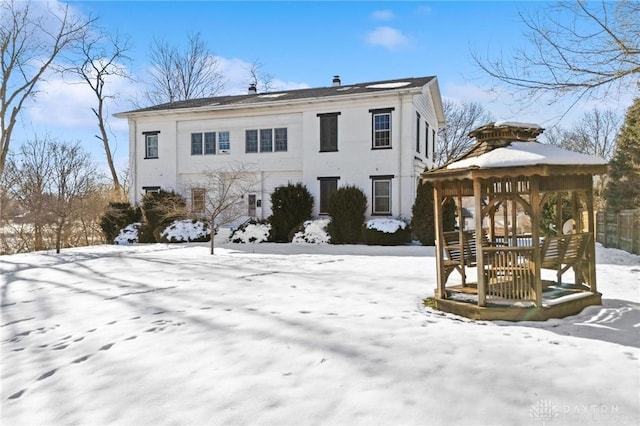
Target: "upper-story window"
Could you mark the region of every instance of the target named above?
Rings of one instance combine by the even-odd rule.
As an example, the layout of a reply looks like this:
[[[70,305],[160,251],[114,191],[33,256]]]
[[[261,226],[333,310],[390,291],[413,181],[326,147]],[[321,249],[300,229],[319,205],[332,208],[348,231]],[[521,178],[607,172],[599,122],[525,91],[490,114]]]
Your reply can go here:
[[[421,118],[420,112],[416,112],[416,152],[420,154],[420,146],[421,142],[420,138]]]
[[[216,154],[216,132],[206,132],[204,133],[191,133],[191,155]]]
[[[320,120],[320,152],[329,152],[338,151],[338,116],[342,113],[336,112],[338,113],[329,113],[317,114]]]
[[[245,142],[247,153],[268,152],[278,152],[287,151],[287,128],[276,128],[274,129],[246,130]]]
[[[395,108],[388,108],[384,109],[374,109],[369,111],[372,113],[372,149],[391,148],[391,134],[392,112]]]
[[[145,138],[145,158],[149,159],[152,158],[158,158],[158,136],[159,132],[146,132],[142,134],[144,134]]]
[[[435,159],[436,146],[437,144],[436,133],[435,129],[432,129],[432,159]]]
[[[429,146],[429,125],[426,121],[425,124],[425,155],[428,157],[430,153]]]
[[[218,132],[218,144],[219,152],[222,153],[228,153],[230,149],[230,135],[228,131],[224,131],[222,132]]]
[[[287,128],[274,128],[275,136],[275,151],[287,151],[288,147],[288,141]]]
[[[253,153],[258,152],[258,130],[246,130],[245,135],[245,153]]]
[[[260,129],[260,152],[273,152],[273,129]]]

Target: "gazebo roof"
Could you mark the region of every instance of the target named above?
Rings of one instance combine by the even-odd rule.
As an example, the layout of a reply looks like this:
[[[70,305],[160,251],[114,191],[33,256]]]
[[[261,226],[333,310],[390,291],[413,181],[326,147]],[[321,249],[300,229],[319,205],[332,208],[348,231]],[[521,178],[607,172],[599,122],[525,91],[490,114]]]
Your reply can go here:
[[[422,176],[426,178],[453,178],[467,177],[471,174],[492,175],[535,174],[544,175],[583,174],[598,174],[606,172],[607,162],[602,158],[584,154],[537,142],[536,137],[545,130],[536,124],[512,122],[498,122],[485,125],[469,133],[469,137],[476,138],[477,142],[471,149],[461,156],[436,169],[426,171]]]

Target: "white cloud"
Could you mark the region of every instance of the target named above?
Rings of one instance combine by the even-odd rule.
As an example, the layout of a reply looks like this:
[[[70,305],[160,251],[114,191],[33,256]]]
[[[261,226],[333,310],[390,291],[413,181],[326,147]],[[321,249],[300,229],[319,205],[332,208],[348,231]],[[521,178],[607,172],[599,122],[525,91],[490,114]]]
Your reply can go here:
[[[376,20],[391,20],[395,18],[395,16],[393,12],[389,10],[380,10],[372,12],[371,17]]]
[[[410,46],[410,38],[402,33],[402,32],[394,28],[386,26],[378,27],[367,35],[366,41],[373,46],[380,46],[390,50],[395,50]]]

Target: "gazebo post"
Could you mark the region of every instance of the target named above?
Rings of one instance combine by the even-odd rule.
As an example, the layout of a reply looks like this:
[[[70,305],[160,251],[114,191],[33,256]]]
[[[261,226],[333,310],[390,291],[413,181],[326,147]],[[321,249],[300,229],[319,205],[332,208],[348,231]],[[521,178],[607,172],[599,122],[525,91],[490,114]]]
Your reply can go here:
[[[433,183],[434,190],[433,194],[434,212],[434,217],[436,233],[435,244],[437,272],[437,281],[436,298],[446,299],[445,282],[445,277],[443,268],[442,255],[443,227],[443,209],[441,197],[442,186],[441,182],[437,181]]]
[[[533,248],[532,255],[532,260],[534,267],[533,273],[534,275],[534,289],[532,289],[536,307],[542,307],[542,289],[541,266],[541,249],[540,232],[541,210],[541,200],[539,186],[539,176],[532,176],[530,180],[530,191],[532,244]]]
[[[486,306],[486,285],[484,269],[485,267],[484,262],[485,258],[484,253],[484,249],[482,244],[477,244],[476,254],[477,276],[477,286],[478,306],[482,307]],[[483,214],[482,197],[483,199],[482,188],[482,181],[478,178],[473,179],[474,195],[474,211],[475,229],[476,235],[480,235],[482,231]]]
[[[593,294],[597,293],[596,275],[595,266],[596,261],[595,246],[595,227],[593,191],[592,189],[585,192],[587,213],[588,231],[591,236],[587,249],[589,266],[588,271],[589,277],[588,277],[590,289]],[[590,183],[591,179],[589,179]]]

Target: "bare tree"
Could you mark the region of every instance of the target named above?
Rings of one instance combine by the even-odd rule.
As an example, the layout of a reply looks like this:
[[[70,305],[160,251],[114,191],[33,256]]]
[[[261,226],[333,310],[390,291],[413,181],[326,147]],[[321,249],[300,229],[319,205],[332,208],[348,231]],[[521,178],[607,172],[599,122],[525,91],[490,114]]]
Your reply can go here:
[[[191,191],[191,200],[192,212],[203,214],[208,220],[212,232],[210,248],[210,254],[214,255],[214,237],[215,229],[221,224],[230,223],[248,214],[245,199],[249,193],[254,192],[260,180],[251,166],[238,162],[232,162],[219,169],[208,169],[203,172],[203,178],[185,185],[187,189]],[[195,199],[200,196],[200,200]]]
[[[92,192],[96,185],[96,179],[95,168],[89,154],[83,150],[79,143],[60,143],[52,140],[47,148],[52,164],[52,178],[50,182],[50,190],[53,197],[51,211],[55,219],[55,243],[56,253],[60,253],[63,230],[69,225],[73,225],[73,221],[84,206],[82,200]]]
[[[610,160],[615,150],[616,142],[616,138],[622,124],[622,119],[614,110],[600,110],[596,108],[591,111],[584,114],[573,126],[570,130],[565,130],[558,128],[547,135],[548,130],[543,134],[545,142],[554,145],[577,152],[601,157],[607,160]]]
[[[81,41],[79,48],[80,60],[78,65],[72,66],[64,70],[80,77],[91,89],[95,96],[97,104],[92,110],[98,122],[99,134],[95,137],[102,142],[113,183],[113,188],[119,199],[124,197],[118,174],[115,167],[111,147],[109,141],[109,136],[105,102],[116,95],[105,90],[105,86],[110,79],[117,77],[131,78],[124,63],[129,60],[127,53],[131,47],[128,38],[124,37],[117,33],[107,36],[105,31],[95,36],[86,38]]]
[[[69,9],[68,5],[60,5],[58,10],[50,10],[48,2],[46,10],[38,7],[34,8],[31,1],[8,0],[0,2],[0,48],[2,55],[0,85],[0,176],[3,174],[12,134],[18,116],[26,100],[36,95],[36,84],[43,79],[45,72],[49,69],[60,54],[85,38],[88,30],[94,19],[74,15]],[[45,3],[38,3],[39,7]]]
[[[264,66],[260,61],[256,60],[249,64],[244,68],[249,74],[249,78],[248,85],[255,87],[258,92],[263,93],[273,90],[273,75],[262,70]]]
[[[532,101],[538,100],[545,94],[553,94],[552,102],[557,101],[557,95],[570,95],[574,105],[579,100],[586,97],[603,100],[612,89],[623,93],[637,90],[640,73],[640,38],[638,33],[640,25],[640,2],[630,1],[608,2],[589,2],[580,0],[575,2],[560,2],[553,7],[545,8],[541,15],[520,14],[529,43],[529,47],[518,49],[512,53],[494,58],[481,58],[479,54],[473,53],[474,60],[478,66],[497,81],[523,90]]]
[[[48,248],[45,240],[46,230],[53,228],[56,251],[59,252],[62,244],[63,231],[67,230],[70,235],[76,231],[72,226],[74,220],[79,218],[82,210],[87,205],[82,201],[96,189],[97,176],[89,154],[83,151],[79,143],[67,143],[54,140],[48,137],[35,138],[20,146],[19,152],[15,155],[9,156],[6,171],[8,188],[20,211],[22,222],[30,225],[32,232],[33,251]]]
[[[214,96],[222,90],[224,85],[223,77],[219,70],[219,60],[211,53],[207,44],[201,37],[199,33],[189,35],[188,47],[184,49],[170,45],[162,39],[155,39],[151,48],[151,55],[150,60],[152,67],[148,84],[151,86],[144,94],[145,101],[154,104],[159,104],[191,99]]]
[[[436,154],[436,164],[441,165],[459,156],[468,150],[473,145],[473,141],[468,136],[469,132],[480,126],[492,121],[492,116],[479,103],[471,102],[463,102],[459,103],[445,99],[443,102],[443,108],[447,127],[439,129],[438,146]]]
[[[53,166],[48,148],[49,141],[48,136],[41,138],[36,137],[21,145],[17,153],[8,157],[5,180],[8,184],[8,189],[20,210],[22,222],[30,224],[32,229],[32,250],[36,251],[43,250],[45,246],[43,236],[45,227],[53,221],[50,212],[51,202],[50,187],[53,171]]]

